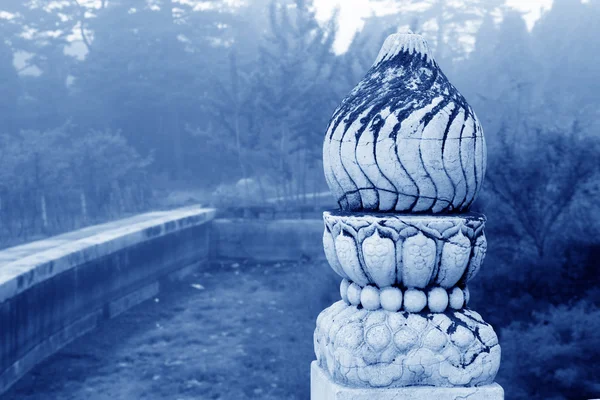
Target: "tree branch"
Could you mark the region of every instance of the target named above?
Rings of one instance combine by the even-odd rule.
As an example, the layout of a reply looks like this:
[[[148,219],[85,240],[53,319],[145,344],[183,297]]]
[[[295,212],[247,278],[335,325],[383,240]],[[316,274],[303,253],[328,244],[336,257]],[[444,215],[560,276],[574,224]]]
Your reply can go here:
[[[80,12],[80,18],[79,23],[80,33],[82,37],[82,39],[89,53],[90,51],[91,53],[91,45],[88,38],[87,37],[85,31],[85,27],[84,23],[85,19],[85,8],[80,4],[78,0],[72,0],[73,2],[78,8]],[[105,0],[103,0],[101,6],[103,9],[105,5]]]

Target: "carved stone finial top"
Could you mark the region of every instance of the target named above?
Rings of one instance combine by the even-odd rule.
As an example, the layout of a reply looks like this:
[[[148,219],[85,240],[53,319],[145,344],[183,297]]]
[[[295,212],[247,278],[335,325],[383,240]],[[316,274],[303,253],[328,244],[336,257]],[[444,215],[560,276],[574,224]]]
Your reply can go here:
[[[323,158],[326,179],[342,210],[366,211],[434,213],[467,211],[475,199],[483,181],[486,164],[486,151],[482,128],[474,112],[465,99],[448,80],[435,61],[425,39],[415,33],[393,34],[387,38],[374,64],[363,79],[342,102],[332,117],[324,140]]]
[[[401,53],[406,53],[411,54],[416,53],[426,58],[431,62],[435,62],[431,55],[431,51],[426,40],[420,35],[416,34],[409,30],[407,33],[399,33],[393,34],[387,37],[378,55],[374,65],[376,65],[382,61],[388,60],[397,56]]]

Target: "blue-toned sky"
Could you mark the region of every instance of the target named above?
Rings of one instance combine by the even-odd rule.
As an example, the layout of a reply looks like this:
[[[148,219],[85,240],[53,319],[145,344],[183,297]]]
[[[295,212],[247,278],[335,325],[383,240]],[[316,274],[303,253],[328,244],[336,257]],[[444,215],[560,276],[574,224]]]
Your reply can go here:
[[[336,46],[336,52],[343,52],[349,44],[356,30],[361,29],[364,23],[364,19],[373,13],[382,14],[389,12],[403,2],[391,0],[387,4],[376,6],[369,0],[315,0],[314,3],[317,10],[317,17],[323,21],[328,19],[336,7],[340,8],[339,23],[339,31]],[[552,4],[552,0],[507,0],[507,5],[522,12],[530,28],[540,16],[544,10],[549,10]]]

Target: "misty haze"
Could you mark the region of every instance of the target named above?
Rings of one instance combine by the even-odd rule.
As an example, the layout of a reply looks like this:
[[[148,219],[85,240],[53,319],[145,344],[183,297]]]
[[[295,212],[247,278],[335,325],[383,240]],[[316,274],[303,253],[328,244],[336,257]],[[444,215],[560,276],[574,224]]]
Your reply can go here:
[[[5,400],[328,399],[324,387],[349,390],[335,399],[392,399],[382,391],[429,390],[436,399],[461,398],[473,387],[487,392],[485,399],[541,400],[600,399],[600,0],[12,0],[0,0],[0,398]]]

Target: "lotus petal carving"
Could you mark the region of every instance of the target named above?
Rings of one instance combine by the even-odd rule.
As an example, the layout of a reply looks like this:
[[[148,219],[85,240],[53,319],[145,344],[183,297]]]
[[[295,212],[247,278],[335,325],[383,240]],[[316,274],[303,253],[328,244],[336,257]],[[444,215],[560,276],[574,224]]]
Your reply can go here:
[[[390,286],[395,283],[396,273],[395,246],[393,241],[388,238],[381,237],[376,229],[372,236],[365,239],[362,244],[362,248],[363,256],[367,272],[373,282],[380,287]]]
[[[361,214],[351,215],[341,212],[325,212],[324,217],[326,224],[323,239],[326,257],[333,270],[342,277],[363,287],[370,284],[381,288],[397,285],[407,288],[423,288],[433,285],[448,289],[457,286],[463,288],[481,267],[487,246],[483,230],[485,218],[478,214],[455,215],[451,216],[386,214],[368,215]]]

